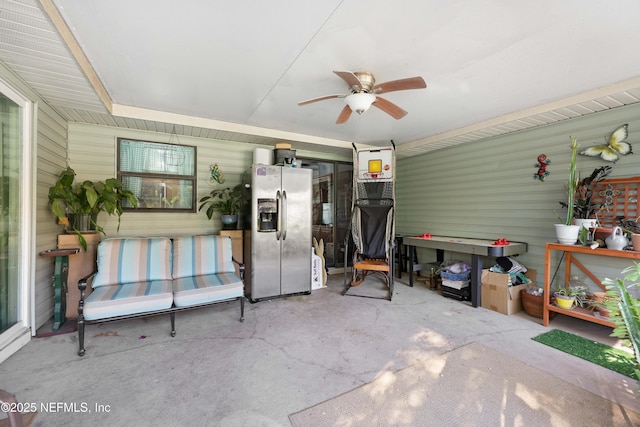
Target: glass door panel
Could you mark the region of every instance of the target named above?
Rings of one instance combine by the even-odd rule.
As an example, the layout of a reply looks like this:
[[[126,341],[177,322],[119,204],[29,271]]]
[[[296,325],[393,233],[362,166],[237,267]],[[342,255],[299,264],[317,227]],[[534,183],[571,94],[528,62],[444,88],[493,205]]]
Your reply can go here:
[[[309,163],[314,171],[313,178],[313,195],[312,234],[315,239],[324,241],[324,254],[326,266],[333,266],[335,262],[334,251],[334,166],[333,162],[324,162],[317,161]]]
[[[20,106],[0,92],[0,242],[0,333],[5,332],[20,320],[20,256],[20,222],[21,216],[20,183],[21,172],[22,116]]]
[[[336,177],[336,225],[335,234],[336,248],[335,252],[336,260],[336,266],[344,266],[345,237],[348,230],[351,219],[351,211],[353,188],[353,165],[345,163],[338,163]],[[352,260],[354,248],[354,244],[349,244],[350,251],[347,255],[347,265]]]
[[[305,160],[297,159],[302,162],[302,167],[313,169],[313,197],[312,234],[315,239],[324,241],[324,249],[325,263],[327,267],[339,267],[344,265],[344,240],[351,216],[352,174],[353,168],[352,164],[328,161]]]

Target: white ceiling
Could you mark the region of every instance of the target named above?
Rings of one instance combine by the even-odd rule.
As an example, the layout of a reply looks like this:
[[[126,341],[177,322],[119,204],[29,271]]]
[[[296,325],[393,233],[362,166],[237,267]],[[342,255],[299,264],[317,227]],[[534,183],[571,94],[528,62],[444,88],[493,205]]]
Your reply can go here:
[[[640,3],[636,0],[605,2],[598,0],[496,0],[472,1],[430,0],[275,0],[269,1],[171,0],[0,0],[0,60],[37,90],[43,98],[69,120],[170,132],[174,123],[181,134],[269,144],[282,140],[294,141],[294,148],[347,152],[353,143],[383,145],[394,139],[401,157],[580,116],[640,101],[640,25]],[[331,99],[299,107],[297,102],[323,95],[348,92],[348,87],[332,70],[371,71],[380,82],[422,75],[428,89],[386,93],[384,97],[410,113],[398,121],[374,107],[360,116],[354,113],[346,124],[334,124],[345,100]]]

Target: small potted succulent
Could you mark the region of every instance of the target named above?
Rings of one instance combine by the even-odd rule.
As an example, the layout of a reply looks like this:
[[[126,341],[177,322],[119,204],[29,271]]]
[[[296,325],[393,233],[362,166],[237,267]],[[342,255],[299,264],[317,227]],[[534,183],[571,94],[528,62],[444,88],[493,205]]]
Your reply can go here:
[[[586,296],[587,292],[586,287],[581,285],[575,286],[570,284],[566,286],[560,286],[554,289],[555,302],[558,307],[569,310],[575,305],[582,307],[585,306],[587,298]]]

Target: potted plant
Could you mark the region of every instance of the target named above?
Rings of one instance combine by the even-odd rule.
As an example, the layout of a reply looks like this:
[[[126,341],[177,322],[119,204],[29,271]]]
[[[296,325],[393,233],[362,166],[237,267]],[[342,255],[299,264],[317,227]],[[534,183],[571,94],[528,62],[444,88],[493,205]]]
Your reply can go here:
[[[595,228],[597,221],[597,213],[606,207],[602,204],[593,204],[592,199],[594,186],[608,176],[612,169],[612,166],[602,166],[594,169],[590,175],[583,179],[578,181],[575,191],[574,201],[572,206],[574,219],[574,224],[583,226],[586,228]],[[569,209],[569,205],[563,201],[559,203],[565,208]]]
[[[523,309],[528,315],[539,318],[543,318],[544,293],[542,288],[537,286],[535,282],[532,282],[523,289],[521,291],[521,300]],[[554,317],[556,313],[551,311],[549,314],[550,318]]]
[[[627,218],[618,218],[618,221],[623,231],[629,238],[631,241],[633,251],[640,251],[640,217],[631,219]]]
[[[225,229],[235,229],[241,209],[245,203],[245,198],[243,192],[243,186],[239,184],[233,187],[228,187],[220,189],[213,189],[210,193],[199,200],[200,205],[198,210],[200,211],[206,208],[206,214],[208,219],[212,219],[215,211],[219,212],[221,216],[221,220]]]
[[[610,309],[612,301],[616,301],[619,300],[619,297],[611,292],[598,291],[593,293],[589,301],[589,303],[593,309],[599,313],[601,317],[610,318],[611,309]]]
[[[611,311],[610,318],[616,325],[611,336],[617,337],[630,342],[636,359],[635,371],[635,375],[640,385],[640,300],[630,294],[629,288],[640,286],[640,264],[634,261],[634,265],[625,268],[622,272],[625,278],[613,280],[607,278],[603,282],[607,289],[607,294],[611,298],[603,304]]]
[[[565,309],[571,309],[574,304],[583,306],[585,298],[584,296],[585,292],[584,288],[579,287],[567,286],[562,287],[558,287],[554,290],[555,302],[558,307]]]
[[[104,181],[95,181],[86,180],[80,183],[75,183],[75,172],[71,167],[67,167],[60,175],[55,185],[49,188],[48,198],[51,209],[58,219],[58,223],[64,225],[68,231],[74,231],[77,235],[82,246],[86,251],[86,242],[82,235],[83,232],[96,230],[105,235],[104,228],[97,223],[98,214],[102,212],[117,216],[119,230],[124,200],[128,201],[134,208],[138,205],[137,199],[131,191],[123,187],[122,183],[117,178],[111,178]]]
[[[574,213],[574,209],[567,208],[566,218],[563,223],[555,224],[556,236],[559,243],[564,244],[575,244],[578,239],[578,235],[581,227],[573,224]],[[569,178],[567,184],[567,191],[568,199],[566,203],[560,202],[564,206],[570,207],[574,206],[577,184],[578,186],[578,178],[576,174],[576,162],[578,145],[576,137],[570,136],[570,147],[572,151],[569,173]],[[562,219],[558,214],[559,219]]]

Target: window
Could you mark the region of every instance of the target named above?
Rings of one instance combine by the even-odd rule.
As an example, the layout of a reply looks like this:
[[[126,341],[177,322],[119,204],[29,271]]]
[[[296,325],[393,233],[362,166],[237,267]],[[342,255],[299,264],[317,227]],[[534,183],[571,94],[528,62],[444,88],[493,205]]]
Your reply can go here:
[[[118,138],[118,177],[126,188],[130,190],[137,196],[139,203],[138,210],[147,211],[196,211],[195,197],[196,193],[196,147]],[[135,211],[132,207],[125,205],[125,210],[131,209]]]

